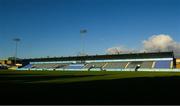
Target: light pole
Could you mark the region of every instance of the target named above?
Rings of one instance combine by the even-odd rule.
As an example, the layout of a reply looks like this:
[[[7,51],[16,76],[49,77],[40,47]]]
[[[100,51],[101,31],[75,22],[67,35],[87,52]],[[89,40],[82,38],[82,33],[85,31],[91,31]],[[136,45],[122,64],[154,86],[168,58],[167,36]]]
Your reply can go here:
[[[17,52],[18,41],[19,42],[20,42],[20,38],[14,38],[13,41],[15,41],[16,45],[15,43],[15,53],[14,58],[15,56],[14,60],[16,66],[16,64]]]
[[[83,39],[84,34],[88,32],[87,31],[86,29],[81,29],[80,32],[80,34],[82,42],[82,50],[81,55],[84,55],[85,54],[84,47],[85,44],[83,43],[85,43]]]

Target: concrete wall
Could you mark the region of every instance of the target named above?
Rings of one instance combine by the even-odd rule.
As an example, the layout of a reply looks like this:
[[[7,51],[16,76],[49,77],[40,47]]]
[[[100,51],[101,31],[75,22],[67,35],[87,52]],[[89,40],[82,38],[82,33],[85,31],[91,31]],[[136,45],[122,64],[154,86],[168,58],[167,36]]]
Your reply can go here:
[[[180,72],[180,69],[138,69],[138,71],[142,71],[157,72]],[[56,71],[88,71],[88,69],[56,69]],[[106,71],[135,71],[135,69],[106,69]],[[40,70],[38,71],[43,70],[41,71],[46,70],[53,71],[53,69],[34,69],[36,68],[30,70],[38,70],[36,71]],[[99,69],[91,69],[93,70],[89,70],[92,71],[102,71]],[[27,68],[23,68],[25,69],[21,68],[16,70],[29,70]]]
[[[176,61],[176,68],[180,69],[180,58],[177,58]]]

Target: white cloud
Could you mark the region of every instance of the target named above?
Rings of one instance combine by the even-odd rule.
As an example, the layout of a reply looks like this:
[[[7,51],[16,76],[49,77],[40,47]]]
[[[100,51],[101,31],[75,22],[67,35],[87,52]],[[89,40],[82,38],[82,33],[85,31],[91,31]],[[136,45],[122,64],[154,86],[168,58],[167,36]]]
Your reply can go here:
[[[117,47],[112,47],[107,49],[106,52],[109,54],[120,54],[127,53],[134,52],[134,50],[127,48],[123,46],[115,46]]]
[[[180,52],[180,43],[176,42],[173,38],[172,39],[170,35],[162,34],[158,34],[160,35],[154,35],[149,38],[146,40],[145,40],[142,42],[143,46],[143,50],[148,52],[152,52],[161,51],[161,52],[168,51],[174,51],[174,52],[177,56]]]
[[[123,53],[138,52],[136,51],[141,52],[160,52],[158,51],[162,52],[169,51],[174,51],[176,57],[177,55],[179,58],[180,54],[179,56],[180,52],[180,43],[175,41],[170,35],[163,34],[159,34],[157,35],[153,35],[146,40],[142,41],[142,49],[140,50],[135,50],[127,48],[123,46],[112,47],[107,49],[106,52],[109,54],[116,54],[120,53],[119,54]]]

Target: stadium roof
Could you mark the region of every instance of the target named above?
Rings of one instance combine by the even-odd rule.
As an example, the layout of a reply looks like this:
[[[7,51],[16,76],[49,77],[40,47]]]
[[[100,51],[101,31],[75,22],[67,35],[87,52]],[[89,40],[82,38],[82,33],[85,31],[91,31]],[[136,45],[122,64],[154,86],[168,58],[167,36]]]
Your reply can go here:
[[[153,53],[137,53],[121,54],[105,55],[95,55],[79,56],[75,56],[63,57],[59,57],[45,58],[41,58],[25,59],[20,60],[22,61],[38,62],[45,61],[43,62],[48,61],[76,61],[91,60],[98,60],[113,59],[139,59],[154,58],[174,58],[174,56],[173,52],[155,52]]]

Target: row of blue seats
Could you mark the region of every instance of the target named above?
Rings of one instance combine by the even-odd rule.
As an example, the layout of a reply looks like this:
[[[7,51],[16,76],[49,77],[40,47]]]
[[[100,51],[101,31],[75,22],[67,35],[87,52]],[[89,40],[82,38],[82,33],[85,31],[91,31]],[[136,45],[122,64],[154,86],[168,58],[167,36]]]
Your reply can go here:
[[[172,61],[156,61],[155,64],[154,68],[170,68],[171,62]],[[84,64],[72,64],[68,65],[69,66],[65,68],[67,69],[82,69],[84,66]],[[29,64],[23,67],[24,68],[34,68],[32,66],[34,65],[31,64]]]
[[[32,64],[29,64],[23,67],[24,68],[32,68]]]
[[[172,61],[156,61],[154,69],[155,68],[170,68],[171,62]]]
[[[84,64],[71,64],[66,68],[69,69],[82,69],[84,66]]]

